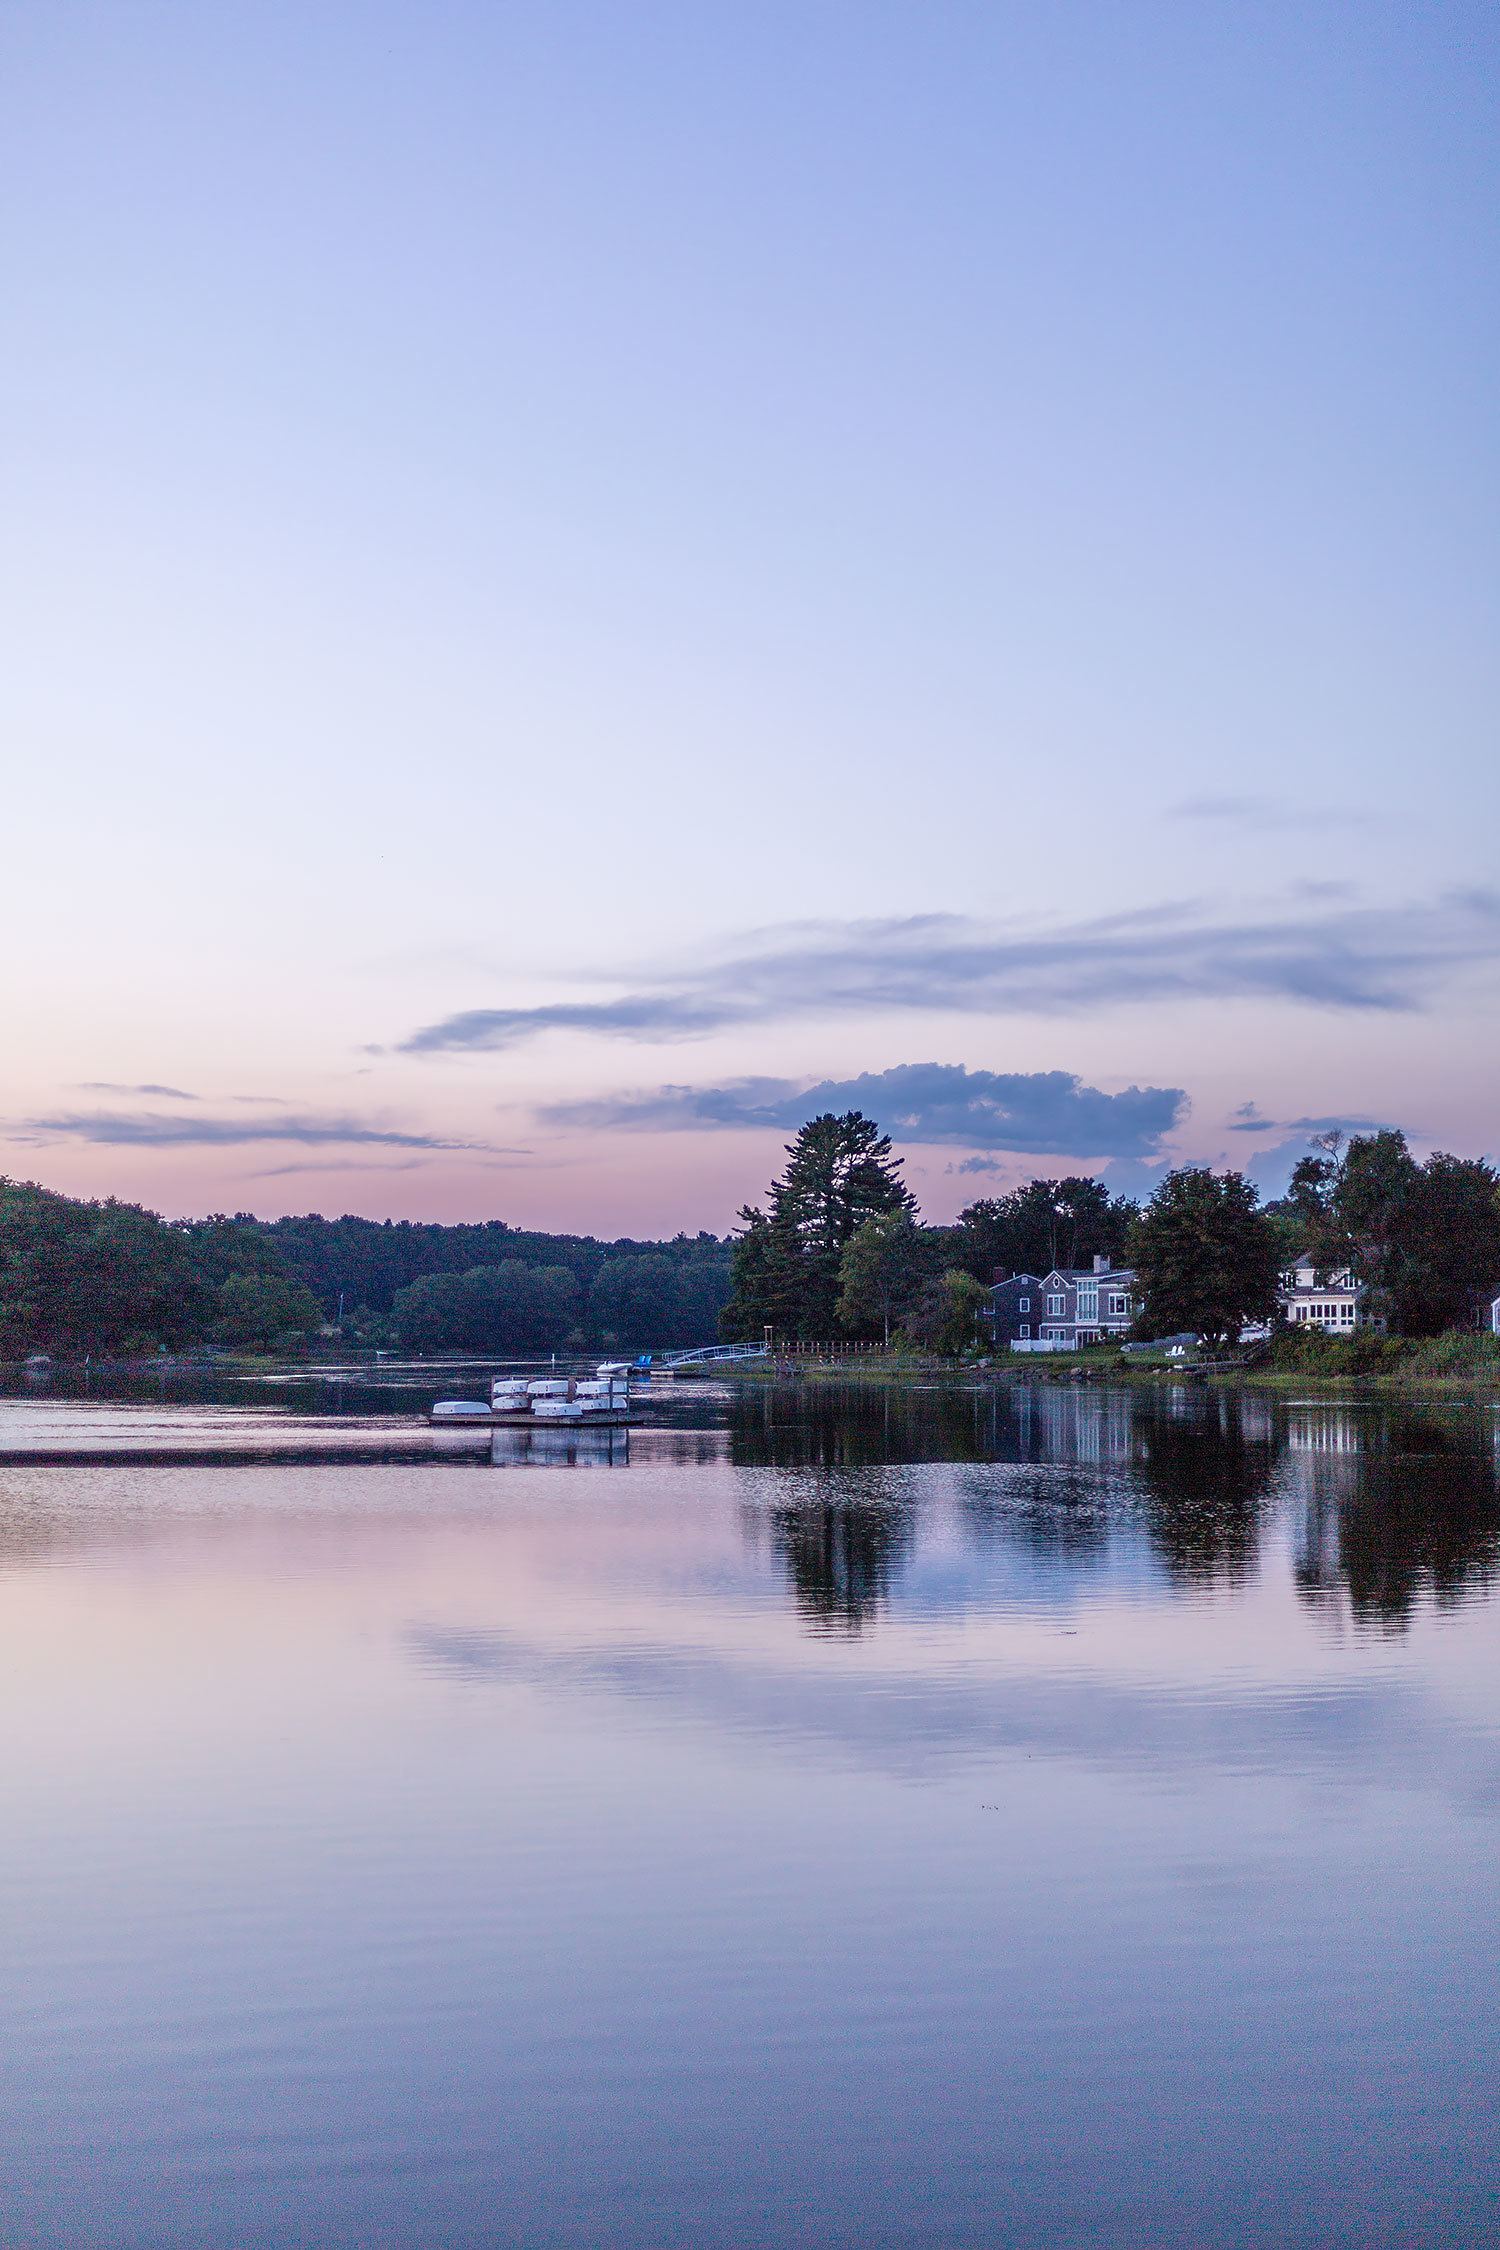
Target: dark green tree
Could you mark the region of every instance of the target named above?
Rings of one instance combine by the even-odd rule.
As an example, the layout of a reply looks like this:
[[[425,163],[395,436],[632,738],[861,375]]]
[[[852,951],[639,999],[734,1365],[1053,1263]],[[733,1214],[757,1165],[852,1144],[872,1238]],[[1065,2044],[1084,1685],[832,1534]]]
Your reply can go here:
[[[907,1210],[878,1213],[864,1220],[849,1238],[840,1260],[840,1291],[836,1309],[840,1323],[851,1336],[879,1336],[888,1345],[894,1323],[899,1324],[902,1312],[923,1276],[921,1234]]]
[[[951,1268],[926,1280],[914,1295],[904,1317],[902,1335],[919,1347],[957,1360],[982,1340],[981,1319],[989,1304],[989,1291],[969,1273],[961,1268]]]
[[[1416,1185],[1404,1206],[1399,1255],[1392,1283],[1393,1316],[1404,1334],[1427,1336],[1467,1324],[1475,1292],[1500,1285],[1500,1174],[1486,1161],[1436,1152],[1422,1165]]]
[[[1416,1224],[1421,1172],[1400,1131],[1389,1130],[1352,1138],[1344,1149],[1330,1195],[1330,1232],[1328,1246],[1338,1260],[1347,1260],[1366,1289],[1366,1310],[1399,1326],[1401,1299],[1410,1282],[1410,1251]]]
[[[675,1243],[656,1252],[608,1256],[595,1275],[588,1297],[588,1331],[600,1345],[639,1349],[687,1346],[710,1341],[716,1334],[719,1314],[729,1292],[729,1261],[714,1242],[711,1260]]]
[[[577,1278],[567,1266],[532,1266],[517,1258],[455,1274],[425,1275],[396,1295],[391,1322],[402,1345],[417,1351],[456,1349],[497,1355],[539,1353],[557,1349],[569,1342],[579,1324],[581,1305]]]
[[[1348,1265],[1364,1287],[1364,1316],[1382,1319],[1398,1332],[1424,1337],[1466,1322],[1473,1291],[1500,1275],[1500,1176],[1489,1163],[1437,1152],[1418,1165],[1400,1131],[1386,1130],[1342,1141],[1333,1134],[1296,1167],[1287,1195],[1270,1209],[1282,1228],[1283,1255],[1310,1248],[1324,1273]]]
[[[1206,1168],[1187,1167],[1171,1172],[1158,1187],[1134,1226],[1129,1252],[1143,1309],[1138,1324],[1142,1335],[1157,1336],[1190,1331],[1218,1344],[1235,1343],[1245,1323],[1272,1317],[1276,1303],[1277,1255],[1275,1240],[1251,1183],[1238,1173],[1215,1174]]]
[[[891,1212],[915,1213],[915,1200],[899,1176],[901,1160],[892,1156],[890,1139],[858,1111],[838,1116],[828,1112],[809,1121],[787,1147],[788,1165],[768,1191],[769,1212],[746,1206],[735,1246],[733,1293],[724,1316],[724,1334],[754,1337],[767,1322],[784,1335],[823,1339],[835,1334],[841,1258],[848,1240],[868,1217]]]
[[[228,1274],[215,1293],[215,1312],[208,1331],[211,1341],[231,1348],[248,1349],[286,1348],[317,1332],[321,1319],[321,1307],[306,1288],[282,1274],[251,1271]]]
[[[1087,1176],[1066,1176],[1059,1179],[1035,1178],[1001,1198],[981,1198],[959,1214],[958,1230],[967,1245],[960,1261],[985,1284],[1013,1271],[1047,1272],[1055,1266],[1067,1269],[1090,1265],[1097,1254],[1121,1262],[1137,1207],[1126,1198],[1112,1197],[1102,1182]]]

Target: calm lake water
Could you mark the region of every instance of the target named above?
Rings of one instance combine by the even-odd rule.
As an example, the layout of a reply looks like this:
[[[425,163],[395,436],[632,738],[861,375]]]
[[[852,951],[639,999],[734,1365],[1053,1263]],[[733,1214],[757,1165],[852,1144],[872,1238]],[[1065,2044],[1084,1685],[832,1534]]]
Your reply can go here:
[[[525,1461],[334,1409],[298,1424],[273,1402],[20,1398],[0,1403],[0,2241],[20,2245],[405,2250],[1047,2245],[1473,2245],[1500,2235],[1500,1412],[1041,1388],[1002,1393],[681,1392],[633,1432]]]

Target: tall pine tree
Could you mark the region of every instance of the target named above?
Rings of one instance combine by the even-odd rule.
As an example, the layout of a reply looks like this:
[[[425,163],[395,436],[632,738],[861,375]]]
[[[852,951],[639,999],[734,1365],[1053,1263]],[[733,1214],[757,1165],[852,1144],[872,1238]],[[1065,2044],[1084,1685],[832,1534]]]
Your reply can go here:
[[[849,1239],[866,1219],[886,1212],[915,1215],[915,1199],[899,1177],[901,1160],[892,1155],[890,1138],[857,1110],[838,1116],[828,1112],[809,1121],[787,1147],[788,1167],[768,1188],[768,1211],[748,1206],[740,1213],[741,1227],[734,1249],[734,1291],[720,1324],[727,1337],[755,1337],[768,1322],[783,1336],[822,1339],[836,1335],[841,1259]]]

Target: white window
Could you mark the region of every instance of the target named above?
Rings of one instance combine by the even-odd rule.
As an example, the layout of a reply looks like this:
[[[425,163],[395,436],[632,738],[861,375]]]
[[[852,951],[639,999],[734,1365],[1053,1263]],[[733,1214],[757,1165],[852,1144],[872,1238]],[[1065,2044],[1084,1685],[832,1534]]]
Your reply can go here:
[[[1066,1309],[1066,1300],[1063,1294],[1054,1293],[1048,1295],[1046,1309],[1049,1316],[1054,1317],[1064,1316]]]
[[[1020,1324],[1019,1333],[1021,1339],[1026,1340],[1030,1340],[1031,1330],[1029,1322],[1024,1322]]]
[[[1022,1312],[1029,1312],[1031,1308],[1029,1296],[1023,1296],[1018,1299],[1019,1310]],[[1023,1331],[1024,1334],[1029,1331]]]
[[[1112,1317],[1129,1317],[1130,1301],[1128,1293],[1116,1292],[1109,1296],[1109,1312]]]

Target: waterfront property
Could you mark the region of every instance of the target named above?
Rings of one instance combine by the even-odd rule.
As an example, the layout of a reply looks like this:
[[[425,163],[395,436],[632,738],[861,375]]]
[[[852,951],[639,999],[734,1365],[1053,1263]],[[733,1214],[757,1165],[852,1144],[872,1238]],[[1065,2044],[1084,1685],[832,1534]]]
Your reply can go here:
[[[1109,1258],[1095,1257],[1090,1269],[1053,1269],[1042,1277],[1024,1273],[998,1277],[991,1292],[989,1318],[993,1319],[995,1347],[1020,1352],[1070,1350],[1085,1345],[1125,1338],[1134,1317],[1134,1271],[1114,1268]]]
[[[1368,1319],[1362,1304],[1362,1291],[1348,1263],[1332,1268],[1320,1266],[1311,1250],[1302,1250],[1279,1276],[1278,1303],[1287,1322],[1295,1326],[1317,1325],[1330,1333],[1348,1334]]]
[[[1019,1341],[1028,1343],[1038,1335],[1041,1319],[1043,1276],[1028,1272],[1016,1272],[1002,1279],[998,1275],[990,1294],[990,1305],[985,1317],[993,1323],[993,1342],[996,1350],[1003,1350]]]

